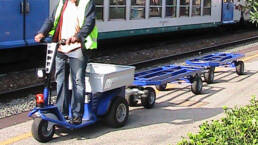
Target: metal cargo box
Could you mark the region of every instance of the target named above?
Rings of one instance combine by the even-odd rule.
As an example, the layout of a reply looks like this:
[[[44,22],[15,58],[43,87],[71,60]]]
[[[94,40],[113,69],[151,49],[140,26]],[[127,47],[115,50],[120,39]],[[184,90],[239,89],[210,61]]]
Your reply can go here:
[[[89,63],[87,66],[86,73],[86,92],[94,92],[92,93],[99,92],[103,92],[117,88],[124,86],[128,86],[131,85],[134,79],[134,75],[135,67],[131,66],[116,65],[110,64],[93,63]]]

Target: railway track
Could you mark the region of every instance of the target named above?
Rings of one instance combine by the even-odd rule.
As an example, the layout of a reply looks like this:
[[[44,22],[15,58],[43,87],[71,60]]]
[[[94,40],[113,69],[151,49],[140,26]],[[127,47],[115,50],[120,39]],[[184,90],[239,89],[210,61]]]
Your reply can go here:
[[[138,69],[148,66],[151,66],[155,64],[163,62],[167,62],[172,59],[180,58],[181,57],[192,56],[197,54],[204,53],[208,52],[212,50],[216,50],[225,48],[229,46],[236,45],[253,41],[258,39],[258,36],[254,36],[252,37],[246,38],[244,39],[236,40],[229,42],[219,44],[207,47],[203,47],[203,48],[189,51],[179,54],[173,54],[157,58],[141,61],[134,63],[126,64],[124,65],[128,65],[135,66],[137,70]],[[29,92],[33,90],[40,90],[40,88],[42,88],[44,84],[42,83],[38,83],[40,84],[35,84],[24,87],[11,90],[5,91],[0,92],[0,99],[5,97],[8,96],[12,96],[16,94],[23,94],[27,92]],[[53,83],[52,82],[53,86],[55,85],[54,81]]]
[[[252,37],[251,37],[243,39],[233,41],[219,44],[207,47],[204,47],[200,49],[190,51],[180,54],[175,54],[164,56],[159,58],[151,59],[143,61],[142,61],[135,63],[127,64],[129,65],[136,66],[137,69],[146,66],[146,64],[151,65],[149,64],[154,64],[158,62],[161,63],[159,62],[167,61],[171,59],[180,57],[185,56],[191,56],[197,53],[198,54],[208,52],[212,50],[215,50],[222,49],[229,46],[236,45],[243,43],[244,43],[256,40],[258,39],[258,36],[254,36]]]

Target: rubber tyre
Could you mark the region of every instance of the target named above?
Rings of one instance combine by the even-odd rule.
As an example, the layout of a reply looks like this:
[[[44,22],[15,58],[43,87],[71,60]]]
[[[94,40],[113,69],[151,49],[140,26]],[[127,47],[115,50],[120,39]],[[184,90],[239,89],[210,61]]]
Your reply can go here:
[[[147,87],[143,90],[146,91],[147,95],[148,96],[144,97],[141,98],[141,102],[144,107],[144,108],[149,109],[154,107],[156,99],[156,95],[155,90],[151,87]]]
[[[157,90],[162,91],[166,90],[167,84],[168,83],[164,83],[166,84],[158,85],[155,86]]]
[[[191,90],[194,94],[199,95],[197,94],[201,94],[202,90],[202,85],[203,85],[201,77],[198,75],[196,75],[193,80],[193,82],[191,86]]]
[[[108,113],[105,117],[104,119],[106,124],[111,127],[116,128],[117,128],[121,127],[125,125],[128,119],[129,113],[129,107],[127,101],[126,102],[125,98],[121,97],[117,97],[113,102],[110,109]],[[126,112],[124,112],[125,114],[123,115],[125,115],[123,120],[121,121],[119,121],[118,117],[117,119],[117,115],[120,115],[118,114],[117,114],[119,110],[117,110],[121,107],[124,108]]]
[[[126,96],[126,100],[128,104],[128,105],[132,107],[137,106],[138,101],[136,101],[134,100],[134,96],[132,95],[130,96]]]
[[[215,67],[210,67],[208,71],[209,72],[204,73],[204,79],[206,83],[207,81],[207,84],[210,84],[214,82],[214,75]]]
[[[52,140],[53,134],[54,136],[55,129],[54,125],[53,128],[50,130],[49,131],[47,130],[48,126],[48,121],[44,120],[41,118],[35,118],[33,122],[32,129],[32,136],[38,141],[44,143],[49,141]]]
[[[240,61],[236,62],[236,73],[239,75],[243,75],[244,73],[244,62],[243,61]]]

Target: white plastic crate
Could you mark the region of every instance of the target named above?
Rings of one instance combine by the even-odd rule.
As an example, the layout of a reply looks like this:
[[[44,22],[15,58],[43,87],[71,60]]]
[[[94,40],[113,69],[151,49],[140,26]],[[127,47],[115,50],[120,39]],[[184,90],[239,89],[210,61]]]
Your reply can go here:
[[[86,82],[85,80],[86,88],[86,92],[94,92],[92,93],[99,92],[103,92],[117,88],[124,86],[128,86],[132,84],[134,80],[134,77],[135,67],[131,66],[117,65],[110,64],[92,63],[88,63],[86,71]]]

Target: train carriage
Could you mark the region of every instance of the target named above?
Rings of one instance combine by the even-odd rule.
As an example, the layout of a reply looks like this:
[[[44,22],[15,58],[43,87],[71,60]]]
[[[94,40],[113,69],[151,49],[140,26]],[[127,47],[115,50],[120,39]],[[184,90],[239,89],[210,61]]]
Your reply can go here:
[[[240,21],[241,18],[246,17],[246,13],[241,13],[241,9],[239,9],[239,5],[245,2],[241,0],[166,0],[95,0],[97,13],[97,24],[100,32],[99,39],[105,39],[129,36],[158,33],[200,28],[215,27],[222,24],[234,23]],[[0,34],[0,49],[14,48],[22,46],[37,45],[33,40],[34,35],[37,33],[44,20],[53,10],[59,0],[2,0],[0,3],[0,27],[1,25]]]

